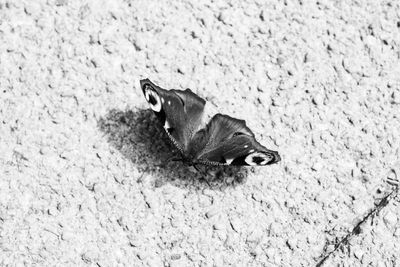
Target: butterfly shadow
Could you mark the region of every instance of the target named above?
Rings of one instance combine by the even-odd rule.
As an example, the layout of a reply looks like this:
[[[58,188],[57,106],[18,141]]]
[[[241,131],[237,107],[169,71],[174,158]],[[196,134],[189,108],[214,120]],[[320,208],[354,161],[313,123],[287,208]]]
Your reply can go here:
[[[141,174],[140,177],[136,177],[137,182],[142,182],[143,177],[147,177],[146,173],[151,177],[154,187],[160,187],[167,183],[170,183],[178,187],[193,187],[199,189],[209,187],[222,190],[230,186],[234,186],[245,183],[250,170],[244,167],[230,166],[199,166],[201,172],[196,171],[195,169],[181,162],[168,161],[170,158],[179,156],[179,153],[171,143],[167,135],[152,111],[148,110],[144,110],[134,111],[130,110],[124,111],[112,109],[104,116],[99,119],[98,124],[99,129],[105,134],[109,143],[115,148],[125,157],[135,164]]]

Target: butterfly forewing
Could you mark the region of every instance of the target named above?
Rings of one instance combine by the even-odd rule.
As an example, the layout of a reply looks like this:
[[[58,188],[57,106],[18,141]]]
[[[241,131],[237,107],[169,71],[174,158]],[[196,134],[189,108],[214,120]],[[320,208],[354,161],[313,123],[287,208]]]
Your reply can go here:
[[[150,107],[161,121],[166,132],[176,146],[183,152],[186,150],[191,139],[194,134],[198,129],[201,123],[205,102],[206,101],[195,94],[188,89],[184,91],[176,90],[165,90],[153,84],[150,80],[146,79],[140,81],[141,88]]]

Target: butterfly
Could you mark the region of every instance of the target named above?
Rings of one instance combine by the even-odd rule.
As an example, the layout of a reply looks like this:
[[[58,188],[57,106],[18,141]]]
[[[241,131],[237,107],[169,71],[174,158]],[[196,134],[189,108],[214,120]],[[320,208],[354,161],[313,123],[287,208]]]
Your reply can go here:
[[[197,164],[214,165],[236,165],[240,166],[249,165],[269,165],[280,161],[279,153],[266,148],[256,141],[254,133],[247,127],[245,121],[238,119],[219,113],[213,116],[204,128],[202,123],[206,101],[194,93],[190,89],[182,90],[166,90],[154,84],[148,79],[144,79],[140,81],[140,86],[147,101],[150,107],[161,122],[169,138],[177,149],[180,151],[181,156],[178,160],[196,168]]]

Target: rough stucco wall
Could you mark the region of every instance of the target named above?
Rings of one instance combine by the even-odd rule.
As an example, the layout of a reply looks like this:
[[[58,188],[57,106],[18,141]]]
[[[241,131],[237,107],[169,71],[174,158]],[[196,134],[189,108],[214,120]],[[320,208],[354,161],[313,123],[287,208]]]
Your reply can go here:
[[[315,265],[325,252],[331,251],[336,238],[344,237],[389,189],[385,179],[400,177],[400,63],[400,5],[395,1],[239,1],[228,4],[223,1],[206,2],[150,1],[3,1],[0,6],[0,265],[84,265],[113,266],[117,265],[182,266],[283,266]],[[172,149],[150,112],[140,91],[135,86],[138,79],[147,77],[164,88],[190,89],[207,99],[210,110],[228,114],[245,120],[259,141],[282,155],[282,162],[271,167],[246,169],[244,181],[217,181],[209,186],[190,169],[178,163],[161,168],[157,166]],[[400,264],[400,212],[398,199],[393,198],[372,221],[368,221],[343,250],[338,250],[329,257],[327,264],[391,266]]]

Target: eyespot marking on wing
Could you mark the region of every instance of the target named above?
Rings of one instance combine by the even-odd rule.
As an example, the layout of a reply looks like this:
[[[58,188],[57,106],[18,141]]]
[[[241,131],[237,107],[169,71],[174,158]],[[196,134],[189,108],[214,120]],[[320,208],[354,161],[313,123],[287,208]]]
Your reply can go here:
[[[249,154],[245,159],[245,162],[249,165],[253,166],[256,165],[267,165],[272,159],[273,161],[273,156],[271,156],[271,155],[259,152]]]
[[[160,112],[162,108],[162,104],[160,96],[154,91],[148,87],[146,87],[145,90],[145,97],[148,102],[151,109],[156,112]]]

